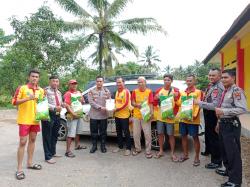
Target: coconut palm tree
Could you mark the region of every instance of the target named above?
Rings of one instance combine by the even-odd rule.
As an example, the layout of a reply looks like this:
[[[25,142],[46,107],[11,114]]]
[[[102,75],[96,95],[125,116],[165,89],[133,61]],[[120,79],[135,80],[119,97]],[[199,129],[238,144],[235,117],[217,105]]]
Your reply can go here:
[[[84,50],[83,49],[92,45],[98,45],[96,52],[99,63],[99,73],[102,74],[102,70],[103,60],[110,64],[111,63],[113,54],[116,53],[113,49],[126,50],[133,53],[138,57],[138,50],[136,46],[130,41],[122,37],[122,34],[129,32],[132,33],[140,33],[144,34],[156,31],[166,33],[164,29],[159,25],[155,19],[151,18],[137,18],[122,20],[115,20],[119,16],[126,6],[131,0],[115,0],[111,3],[107,0],[88,0],[88,5],[93,9],[93,14],[91,14],[77,3],[73,0],[54,0],[62,7],[67,11],[71,13],[78,18],[72,22],[65,22],[66,27],[65,31],[84,31],[88,35],[80,36],[75,43],[78,47],[79,50]]]
[[[161,61],[158,54],[157,55],[158,51],[159,50],[153,50],[153,46],[149,45],[146,49],[144,53],[142,53],[141,57],[140,55],[141,59],[140,61],[139,59],[139,62],[143,62],[147,65],[145,66],[152,67],[155,61],[159,62]]]

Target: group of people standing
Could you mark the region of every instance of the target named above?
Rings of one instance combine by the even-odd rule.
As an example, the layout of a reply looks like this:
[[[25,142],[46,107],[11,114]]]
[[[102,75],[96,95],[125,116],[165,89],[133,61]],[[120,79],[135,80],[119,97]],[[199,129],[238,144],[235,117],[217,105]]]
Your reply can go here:
[[[242,114],[247,111],[245,94],[242,89],[235,85],[235,73],[231,70],[225,70],[221,73],[220,69],[215,68],[210,70],[208,76],[210,83],[205,93],[195,87],[196,79],[194,75],[190,75],[186,77],[186,81],[187,87],[185,91],[181,91],[171,85],[173,81],[173,76],[169,74],[163,75],[164,86],[158,89],[153,93],[147,86],[145,77],[138,77],[138,87],[131,92],[126,88],[124,79],[121,77],[116,78],[117,89],[115,96],[115,108],[113,111],[115,119],[117,135],[118,147],[111,151],[114,153],[121,152],[125,147],[124,156],[134,155],[135,156],[141,153],[141,131],[143,130],[145,141],[145,156],[149,159],[153,157],[157,159],[161,158],[164,154],[163,149],[164,137],[167,133],[171,151],[171,158],[173,162],[183,162],[189,158],[188,153],[188,135],[193,136],[195,155],[193,166],[200,166],[200,143],[198,135],[200,120],[200,110],[203,109],[205,121],[205,135],[206,149],[203,155],[211,154],[211,162],[204,167],[211,169],[216,169],[217,174],[225,176],[229,176],[229,180],[220,186],[240,186],[242,182],[242,164],[240,152],[240,134],[241,126],[238,115]],[[49,86],[43,89],[38,86],[40,72],[36,70],[32,70],[29,74],[29,84],[18,87],[11,103],[18,106],[18,120],[20,141],[17,155],[18,165],[16,175],[16,179],[24,179],[25,175],[22,169],[22,165],[25,146],[28,140],[28,157],[27,168],[39,170],[43,167],[39,164],[33,164],[32,160],[35,144],[36,135],[40,130],[39,122],[35,121],[35,115],[36,101],[38,97],[48,97],[50,121],[41,121],[42,129],[44,153],[46,162],[53,164],[55,163],[54,157],[60,157],[56,153],[56,145],[60,123],[60,112],[64,106],[67,110],[67,124],[68,130],[65,156],[71,158],[76,157],[71,150],[72,141],[75,141],[75,150],[88,148],[80,144],[79,134],[82,130],[83,122],[81,118],[72,110],[72,103],[73,99],[78,99],[82,104],[86,103],[80,91],[77,90],[77,80],[70,80],[68,83],[69,89],[64,95],[58,90],[59,84],[59,80],[57,76],[51,76],[49,82]],[[96,76],[96,86],[88,92],[88,100],[91,107],[89,112],[90,120],[90,126],[92,145],[89,153],[96,153],[98,139],[100,136],[100,149],[102,153],[106,153],[107,121],[108,116],[107,112],[106,101],[111,98],[111,94],[109,90],[103,86],[104,80],[103,76]],[[160,114],[161,96],[169,96],[173,95],[173,107],[174,115],[177,117],[182,105],[182,97],[187,96],[192,96],[194,100],[192,112],[192,120],[181,120],[179,124],[179,129],[182,139],[183,154],[179,157],[175,154],[175,119],[163,119]],[[159,138],[160,151],[154,156],[151,151],[151,120],[157,120],[157,130]],[[141,111],[142,103],[146,101],[150,109],[150,120],[144,121]],[[131,152],[131,139],[129,125],[132,118],[133,122],[133,136],[135,149]],[[221,170],[222,162],[226,170]],[[125,142],[122,141],[125,135]]]

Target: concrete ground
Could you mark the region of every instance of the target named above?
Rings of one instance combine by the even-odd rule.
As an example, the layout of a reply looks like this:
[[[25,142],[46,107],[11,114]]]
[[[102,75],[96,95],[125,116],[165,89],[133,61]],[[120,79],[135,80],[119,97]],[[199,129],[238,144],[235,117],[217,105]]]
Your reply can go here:
[[[169,152],[165,152],[165,156],[160,159],[146,159],[143,152],[137,156],[124,157],[121,153],[113,154],[112,151],[116,146],[115,139],[109,139],[107,144],[108,151],[105,155],[98,150],[95,154],[89,154],[90,145],[90,137],[82,137],[81,143],[88,146],[87,150],[74,151],[76,157],[72,159],[64,157],[57,158],[57,164],[51,165],[44,162],[44,158],[41,137],[41,133],[38,134],[34,159],[34,163],[42,164],[43,168],[41,171],[34,171],[23,168],[26,175],[26,179],[21,181],[17,181],[14,176],[16,169],[16,155],[18,140],[18,129],[14,119],[13,111],[0,112],[0,145],[1,149],[0,156],[0,187],[19,186],[37,186],[35,187],[44,186],[87,186],[85,187],[100,186],[115,187],[119,186],[123,187],[132,186],[147,186],[190,187],[217,187],[227,179],[219,176],[212,170],[205,169],[204,165],[209,162],[209,157],[201,157],[201,166],[197,167],[192,166],[194,154],[192,148],[190,154],[190,159],[182,163],[173,163],[170,158]],[[65,151],[65,142],[58,142],[57,149],[58,154],[63,155]],[[179,139],[177,142],[177,154],[181,155],[181,145]]]

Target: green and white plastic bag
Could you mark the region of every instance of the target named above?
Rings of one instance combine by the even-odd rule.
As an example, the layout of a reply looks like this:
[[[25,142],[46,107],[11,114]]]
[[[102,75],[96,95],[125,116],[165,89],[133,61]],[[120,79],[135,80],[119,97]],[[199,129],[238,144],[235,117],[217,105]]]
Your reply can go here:
[[[183,120],[193,121],[193,104],[194,100],[192,96],[182,96],[181,99],[182,103],[181,104],[180,119]]]
[[[163,120],[169,118],[167,119],[172,119],[174,118],[173,103],[173,95],[169,95],[171,96],[160,96],[160,107],[161,117]]]
[[[141,105],[141,109],[140,110],[142,117],[145,122],[149,121],[151,116],[150,115],[150,108],[147,101],[144,101]]]
[[[48,120],[50,119],[49,114],[49,107],[47,97],[42,98],[44,99],[39,99],[37,103],[36,110],[36,116],[35,114],[36,121],[44,120]]]
[[[80,101],[81,97],[80,94],[71,94],[71,107],[73,111],[79,118],[83,117],[83,106],[81,102]]]

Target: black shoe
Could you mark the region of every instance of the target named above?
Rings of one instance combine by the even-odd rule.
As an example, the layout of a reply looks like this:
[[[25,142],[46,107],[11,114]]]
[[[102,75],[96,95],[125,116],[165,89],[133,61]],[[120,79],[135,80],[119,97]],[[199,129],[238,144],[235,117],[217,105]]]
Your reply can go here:
[[[228,172],[225,170],[223,170],[219,168],[214,171],[219,175],[224,176],[228,176]]]
[[[107,151],[106,147],[104,146],[106,145],[102,145],[101,147],[101,151],[102,153],[106,153]]]
[[[221,187],[240,187],[241,185],[240,184],[236,184],[231,182],[226,182],[222,184],[221,183]]]
[[[209,156],[210,153],[205,151],[200,153],[202,154],[200,155],[205,156]]]
[[[205,168],[210,169],[216,169],[221,167],[221,165],[213,163],[208,163],[210,164],[206,164],[205,167]]]
[[[97,151],[97,146],[92,146],[91,150],[90,148],[90,153],[95,153],[96,149]]]

